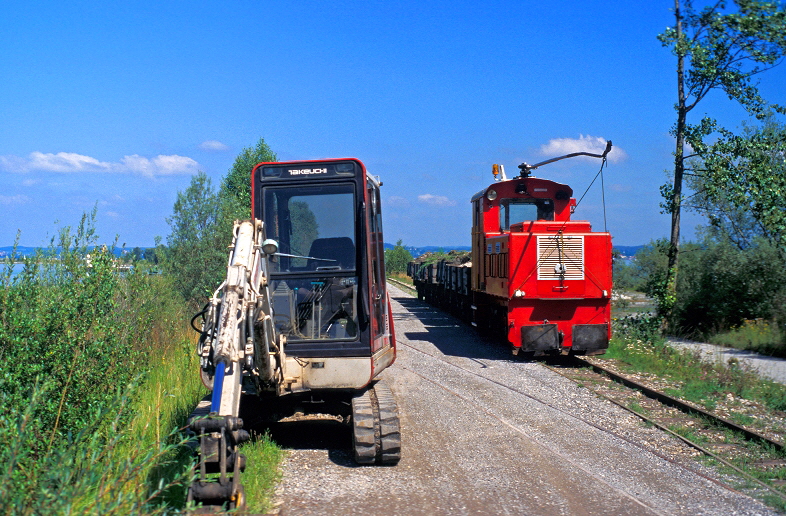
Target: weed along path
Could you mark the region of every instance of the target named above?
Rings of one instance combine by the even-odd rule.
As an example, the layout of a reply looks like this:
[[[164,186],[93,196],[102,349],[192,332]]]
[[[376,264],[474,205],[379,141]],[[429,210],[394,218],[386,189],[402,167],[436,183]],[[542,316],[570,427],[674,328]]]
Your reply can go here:
[[[286,436],[274,436],[282,445],[292,447],[283,467],[283,479],[277,491],[279,515],[331,514],[620,514],[777,514],[765,506],[726,485],[715,472],[683,457],[682,444],[656,429],[643,426],[637,418],[536,362],[515,361],[503,346],[482,340],[470,327],[391,286],[399,350],[397,363],[383,374],[399,405],[402,435],[402,459],[396,467],[359,467],[352,460],[348,428],[334,421],[304,423]]]

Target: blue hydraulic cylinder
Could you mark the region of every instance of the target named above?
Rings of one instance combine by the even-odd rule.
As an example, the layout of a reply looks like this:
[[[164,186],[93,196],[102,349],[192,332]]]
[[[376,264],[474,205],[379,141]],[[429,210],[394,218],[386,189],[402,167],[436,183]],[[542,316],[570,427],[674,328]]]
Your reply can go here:
[[[218,413],[220,409],[223,385],[226,367],[223,360],[217,363],[213,384],[213,388],[211,402],[211,407],[210,411],[213,412]]]

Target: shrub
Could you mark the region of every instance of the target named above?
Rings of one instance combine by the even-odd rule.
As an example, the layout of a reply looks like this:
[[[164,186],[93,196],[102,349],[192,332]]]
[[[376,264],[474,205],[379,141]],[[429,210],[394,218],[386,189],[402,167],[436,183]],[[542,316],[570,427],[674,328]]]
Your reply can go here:
[[[707,236],[700,244],[688,243],[682,246],[677,284],[677,294],[668,323],[672,332],[695,337],[702,337],[742,325],[745,320],[763,319],[780,324],[786,323],[786,273],[784,261],[778,249],[763,240],[742,251],[727,240]],[[662,292],[666,275],[666,252],[665,241],[656,241],[638,253],[634,259],[634,266],[640,275],[645,278],[645,293],[657,298]]]
[[[183,407],[192,407],[204,390],[198,384],[191,336],[185,337],[187,321],[181,300],[166,277],[148,275],[142,266],[122,274],[117,268],[111,248],[95,246],[94,213],[85,215],[75,231],[65,227],[47,251],[27,259],[20,274],[13,275],[14,252],[0,275],[0,438],[0,493],[7,508],[18,514],[116,513],[145,513],[165,510],[166,493],[190,479],[190,461],[182,452],[183,440],[176,429],[186,421]],[[172,356],[189,365],[168,366]],[[167,385],[152,382],[159,377],[166,377]],[[155,417],[144,411],[153,407]]]

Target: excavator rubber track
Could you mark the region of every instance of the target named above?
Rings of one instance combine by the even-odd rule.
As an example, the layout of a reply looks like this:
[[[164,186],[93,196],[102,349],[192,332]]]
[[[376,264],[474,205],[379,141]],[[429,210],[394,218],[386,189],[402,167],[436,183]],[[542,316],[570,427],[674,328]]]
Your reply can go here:
[[[394,465],[398,463],[401,457],[401,447],[400,426],[396,404],[392,392],[383,382],[379,381],[370,388],[354,396],[352,400],[352,421],[354,452],[356,463],[363,465]]]

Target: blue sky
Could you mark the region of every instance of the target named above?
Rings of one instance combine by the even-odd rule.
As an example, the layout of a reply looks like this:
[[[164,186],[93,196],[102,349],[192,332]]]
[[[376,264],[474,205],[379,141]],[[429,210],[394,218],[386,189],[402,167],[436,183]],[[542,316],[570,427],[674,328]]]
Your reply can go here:
[[[239,152],[263,137],[282,160],[356,156],[383,181],[385,241],[419,245],[469,245],[470,196],[492,182],[491,164],[503,163],[510,175],[522,161],[532,163],[582,148],[602,148],[602,140],[613,139],[615,148],[605,173],[606,225],[617,245],[637,245],[668,235],[669,217],[660,213],[658,187],[666,181],[672,158],[675,88],[675,59],[655,38],[673,20],[669,0],[654,2],[609,1],[363,2],[174,1],[113,3],[75,0],[71,2],[14,2],[4,6],[0,26],[0,244],[10,246],[19,228],[22,245],[44,245],[61,225],[77,223],[81,214],[97,205],[101,241],[146,247],[170,233],[166,221],[176,197],[197,170],[205,171],[217,186]],[[570,184],[579,197],[598,171],[599,161],[574,159],[543,167],[535,175]],[[693,117],[709,112],[733,128],[745,118],[743,111],[719,94],[702,102]],[[590,220],[597,231],[605,228],[600,187],[596,182],[573,217]],[[759,77],[765,98],[783,103],[786,69],[782,66]],[[700,218],[687,214],[682,229],[689,238]]]

